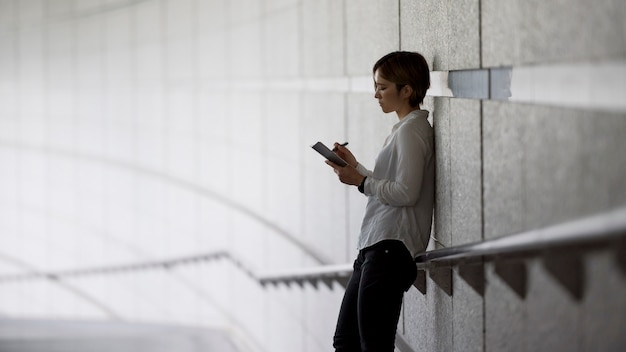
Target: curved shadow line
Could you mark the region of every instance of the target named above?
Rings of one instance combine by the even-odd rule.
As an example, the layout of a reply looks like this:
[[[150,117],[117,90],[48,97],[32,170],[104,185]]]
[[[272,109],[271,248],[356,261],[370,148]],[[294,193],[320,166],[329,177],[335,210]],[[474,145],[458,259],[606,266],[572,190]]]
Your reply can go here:
[[[264,350],[261,344],[239,319],[217,303],[207,292],[181,274],[175,271],[176,267],[194,262],[211,260],[223,258],[227,259],[235,268],[240,270],[254,281],[260,283],[260,277],[227,252],[217,251],[217,252],[157,261],[139,262],[131,264],[112,265],[92,268],[74,269],[47,272],[37,270],[31,265],[0,252],[0,260],[11,264],[25,270],[26,274],[0,275],[0,285],[3,280],[12,281],[25,281],[46,280],[51,284],[55,284],[67,290],[103,311],[111,318],[123,321],[123,319],[111,309],[81,290],[67,283],[66,278],[120,273],[130,271],[153,269],[158,268],[164,275],[169,276],[194,294],[201,300],[214,307],[230,322],[246,335],[248,339],[256,345],[260,350]]]
[[[235,316],[228,310],[223,307],[208,293],[192,281],[188,280],[184,275],[169,271],[165,271],[194,294],[201,300],[207,302],[215,307],[215,309],[221,313],[225,318],[244,333],[250,341],[254,343],[259,350],[265,351],[265,349],[261,343],[256,339],[254,334]]]
[[[254,220],[279,235],[316,261],[316,263],[322,265],[328,264],[331,262],[316,252],[284,229],[272,222],[266,219],[252,210],[214,191],[202,187],[189,181],[162,173],[158,171],[124,162],[103,157],[84,154],[55,148],[43,147],[14,143],[12,144],[0,141],[0,147],[10,148],[35,151],[46,154],[50,154],[84,160],[90,162],[95,162],[116,167],[162,180],[163,182],[168,183],[212,199]]]
[[[7,255],[4,253],[0,253],[0,260],[18,267],[30,273],[28,276],[36,275],[44,278],[49,281],[53,282],[63,288],[104,312],[109,317],[116,320],[122,320],[120,316],[112,309],[92,296],[66,282],[60,280],[58,276],[44,274],[44,276],[39,275],[42,273],[33,266],[24,262]]]

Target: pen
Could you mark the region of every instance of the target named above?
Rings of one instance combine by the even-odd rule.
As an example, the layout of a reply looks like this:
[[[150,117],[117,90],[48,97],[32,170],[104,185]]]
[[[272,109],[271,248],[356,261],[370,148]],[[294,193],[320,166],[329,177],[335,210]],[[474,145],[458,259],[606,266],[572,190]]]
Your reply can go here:
[[[349,144],[347,143],[349,142],[344,142],[346,143],[339,144],[344,147]],[[337,148],[333,148],[332,152],[333,150],[333,152],[337,151]]]

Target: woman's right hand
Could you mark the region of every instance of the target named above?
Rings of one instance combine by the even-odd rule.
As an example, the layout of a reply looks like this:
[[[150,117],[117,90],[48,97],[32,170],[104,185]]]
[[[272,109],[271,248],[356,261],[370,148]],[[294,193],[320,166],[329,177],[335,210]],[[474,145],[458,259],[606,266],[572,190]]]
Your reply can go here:
[[[336,142],[335,141],[333,151],[341,158],[349,164],[355,168],[357,167],[358,163],[356,159],[349,149]]]

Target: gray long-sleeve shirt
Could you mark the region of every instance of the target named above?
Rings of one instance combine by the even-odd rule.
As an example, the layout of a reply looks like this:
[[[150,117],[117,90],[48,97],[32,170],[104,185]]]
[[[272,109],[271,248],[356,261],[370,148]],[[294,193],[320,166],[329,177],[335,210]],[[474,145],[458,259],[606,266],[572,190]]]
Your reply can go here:
[[[376,160],[374,170],[370,171],[358,163],[357,169],[361,174],[367,176],[364,186],[364,193],[368,199],[358,243],[358,250],[366,248],[382,240],[393,239],[402,241],[414,257],[425,250],[430,237],[434,200],[435,157],[434,150],[434,132],[427,119],[429,113],[425,110],[415,110],[406,116],[393,126],[391,134],[387,138]]]

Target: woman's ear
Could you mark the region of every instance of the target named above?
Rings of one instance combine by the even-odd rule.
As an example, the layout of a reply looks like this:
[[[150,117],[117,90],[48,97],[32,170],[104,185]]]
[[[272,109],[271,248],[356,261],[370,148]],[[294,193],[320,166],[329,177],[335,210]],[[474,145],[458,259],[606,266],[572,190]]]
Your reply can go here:
[[[401,92],[403,98],[410,98],[413,92],[413,88],[409,85],[407,84],[402,87]]]

